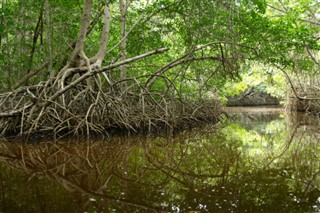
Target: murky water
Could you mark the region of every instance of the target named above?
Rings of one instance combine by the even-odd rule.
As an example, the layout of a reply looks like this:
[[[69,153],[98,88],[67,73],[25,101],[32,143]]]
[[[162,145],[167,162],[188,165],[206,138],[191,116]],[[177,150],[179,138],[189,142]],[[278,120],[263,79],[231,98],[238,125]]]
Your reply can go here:
[[[158,137],[154,138],[136,137],[124,139],[119,138],[91,143],[76,142],[42,143],[38,144],[20,145],[16,143],[0,143],[0,212],[200,212],[320,212],[320,126],[318,120],[302,115],[285,116],[279,109],[252,109],[229,111],[230,121],[220,125],[219,131],[213,126],[208,126],[181,133],[173,137]]]

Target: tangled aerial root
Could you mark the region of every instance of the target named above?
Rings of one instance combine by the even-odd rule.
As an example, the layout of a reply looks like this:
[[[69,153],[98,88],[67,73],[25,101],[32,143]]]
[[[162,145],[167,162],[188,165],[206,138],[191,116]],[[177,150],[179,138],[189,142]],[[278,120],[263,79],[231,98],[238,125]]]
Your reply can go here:
[[[286,111],[295,112],[305,112],[320,115],[320,106],[319,89],[317,88],[307,87],[302,90],[303,89],[296,89],[295,93],[293,95],[292,93],[287,95],[285,103],[285,107]]]
[[[52,136],[56,138],[68,136],[80,136],[99,135],[106,136],[115,130],[119,130],[127,132],[147,132],[173,130],[182,128],[203,122],[216,121],[220,113],[220,106],[219,101],[215,100],[208,102],[197,103],[184,101],[180,98],[176,98],[172,96],[160,94],[153,94],[142,89],[138,83],[132,84],[130,88],[139,88],[137,89],[131,89],[130,92],[122,93],[104,86],[97,78],[97,76],[92,76],[88,81],[77,84],[65,92],[58,98],[51,101],[52,94],[56,94],[53,88],[48,86],[48,82],[34,86],[24,87],[12,92],[0,95],[0,118],[1,122],[0,127],[3,136],[22,136],[39,135]]]

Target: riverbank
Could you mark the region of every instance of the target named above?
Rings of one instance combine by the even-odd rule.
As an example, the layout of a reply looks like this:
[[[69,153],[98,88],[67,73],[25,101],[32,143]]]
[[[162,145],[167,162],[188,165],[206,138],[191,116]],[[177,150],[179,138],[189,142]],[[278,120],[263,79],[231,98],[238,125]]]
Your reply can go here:
[[[18,100],[25,98],[24,93],[17,93],[14,97],[11,93],[7,96],[3,96],[4,101],[0,108],[5,113],[0,114],[0,129],[3,138],[13,138],[18,137],[27,140],[31,137],[46,137],[56,139],[67,137],[109,137],[115,134],[145,134],[177,131],[207,123],[215,123],[219,121],[222,111],[220,101],[215,99],[198,102],[187,100],[183,100],[172,97],[158,96],[150,94],[142,95],[127,95],[122,97],[117,94],[104,94],[93,91],[77,94],[80,91],[69,90],[70,94],[66,94],[62,99],[57,99],[56,103],[45,106],[35,103],[28,105]],[[20,106],[14,108],[23,108],[22,112],[11,113],[14,109],[13,105]],[[12,105],[3,104],[11,101]]]

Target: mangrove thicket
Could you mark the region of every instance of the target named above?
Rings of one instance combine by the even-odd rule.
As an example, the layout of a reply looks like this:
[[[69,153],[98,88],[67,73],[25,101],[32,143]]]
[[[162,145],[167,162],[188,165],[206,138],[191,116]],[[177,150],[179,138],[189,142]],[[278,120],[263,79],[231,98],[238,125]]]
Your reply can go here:
[[[314,0],[126,0],[1,0],[0,12],[0,130],[3,136],[48,135],[58,137],[72,136],[107,135],[119,130],[127,132],[145,132],[180,129],[200,123],[219,121],[222,106],[226,101],[227,97],[243,93],[252,87],[280,98],[286,97],[290,106],[298,102],[303,104],[303,110],[313,109],[319,111],[319,33],[320,3]]]

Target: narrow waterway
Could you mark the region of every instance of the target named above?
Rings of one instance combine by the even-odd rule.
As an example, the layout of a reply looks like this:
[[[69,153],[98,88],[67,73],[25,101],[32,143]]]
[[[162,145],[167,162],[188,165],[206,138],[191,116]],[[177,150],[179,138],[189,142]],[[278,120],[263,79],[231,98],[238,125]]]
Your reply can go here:
[[[228,108],[226,121],[218,125],[201,127],[172,136],[162,137],[143,137],[117,138],[89,143],[76,141],[61,141],[54,143],[46,141],[38,144],[0,143],[0,212],[320,212],[320,129],[319,120],[312,116],[301,114],[285,115],[280,108]]]

